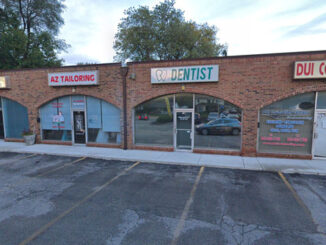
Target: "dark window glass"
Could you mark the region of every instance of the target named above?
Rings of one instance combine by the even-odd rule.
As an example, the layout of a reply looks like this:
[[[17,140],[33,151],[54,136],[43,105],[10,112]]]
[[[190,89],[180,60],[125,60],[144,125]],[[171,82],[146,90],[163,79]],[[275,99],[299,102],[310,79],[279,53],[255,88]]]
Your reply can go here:
[[[189,109],[193,108],[193,94],[188,94],[184,93],[186,94],[176,94],[175,97],[175,107],[178,108]]]
[[[326,91],[324,92],[318,92],[317,103],[317,109],[326,109]]]
[[[214,97],[202,95],[195,95],[195,137],[194,148],[210,148],[217,149],[240,150],[241,144],[241,109],[223,100]],[[232,118],[235,120],[230,120],[226,118]]]
[[[307,93],[288,98],[274,103],[265,107],[260,110],[259,148],[259,152],[272,153],[299,154],[310,154],[311,152],[312,135],[314,112],[315,93]]]
[[[169,96],[165,96],[154,99],[139,105],[134,109],[134,135],[136,144],[147,144],[154,145],[173,146],[173,95]]]

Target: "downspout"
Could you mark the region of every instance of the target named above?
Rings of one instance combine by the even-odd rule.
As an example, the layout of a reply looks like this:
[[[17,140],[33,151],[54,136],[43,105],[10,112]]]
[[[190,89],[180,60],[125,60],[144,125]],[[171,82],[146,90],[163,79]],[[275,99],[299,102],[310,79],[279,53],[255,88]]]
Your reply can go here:
[[[127,81],[128,67],[123,67],[122,65],[121,70],[122,82],[123,88],[123,95],[122,93],[123,99],[123,132],[124,136],[123,141],[123,149],[126,150],[128,149],[127,136],[128,135],[127,128]]]

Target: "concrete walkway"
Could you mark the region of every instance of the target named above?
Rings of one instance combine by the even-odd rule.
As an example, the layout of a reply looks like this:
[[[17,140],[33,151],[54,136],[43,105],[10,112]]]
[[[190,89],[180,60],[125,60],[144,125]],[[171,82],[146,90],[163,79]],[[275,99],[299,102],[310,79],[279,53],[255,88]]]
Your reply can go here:
[[[269,171],[280,171],[284,173],[298,173],[307,174],[326,175],[326,160],[306,160],[286,159],[274,158],[252,157],[231,156],[225,155],[203,154],[180,152],[145,151],[143,150],[127,150],[108,148],[103,148],[79,146],[50,145],[44,144],[36,144],[31,146],[27,146],[23,143],[19,143],[5,142],[0,139],[0,152],[36,153],[41,154],[60,155],[82,157],[89,157],[103,159],[112,159],[148,162],[170,164],[202,166],[250,170]]]

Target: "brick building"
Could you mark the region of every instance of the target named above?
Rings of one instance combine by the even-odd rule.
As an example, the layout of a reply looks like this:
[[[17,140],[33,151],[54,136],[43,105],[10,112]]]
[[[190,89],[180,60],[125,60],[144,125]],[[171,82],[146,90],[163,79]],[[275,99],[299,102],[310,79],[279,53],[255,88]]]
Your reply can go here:
[[[222,57],[190,60],[142,62],[132,62],[123,67],[119,64],[103,64],[41,69],[28,69],[9,71],[0,71],[0,137],[8,141],[21,140],[21,131],[28,129],[35,130],[38,143],[75,144],[85,144],[91,146],[118,147],[132,149],[150,149],[170,151],[174,150],[252,156],[268,156],[302,158],[326,157],[326,51],[304,52]]]

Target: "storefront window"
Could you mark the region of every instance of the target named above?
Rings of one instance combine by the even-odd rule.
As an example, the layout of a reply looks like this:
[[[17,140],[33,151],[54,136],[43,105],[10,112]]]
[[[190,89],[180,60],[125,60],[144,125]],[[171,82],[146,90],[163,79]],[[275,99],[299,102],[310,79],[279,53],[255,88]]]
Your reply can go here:
[[[87,104],[88,138],[88,142],[101,143],[121,143],[120,128],[120,110],[114,106],[102,100],[91,97],[87,97]]]
[[[134,129],[135,133],[134,135],[136,144],[147,144],[154,145],[173,146],[173,95],[169,96],[165,96],[154,99],[139,105],[135,108],[134,113]]]
[[[175,97],[175,106],[176,108],[189,109],[193,108],[193,94],[190,94],[182,93],[180,94],[176,94]]]
[[[206,148],[223,149],[240,150],[241,144],[241,109],[223,100],[214,97],[202,95],[195,95],[195,139],[194,144],[195,148]]]
[[[193,144],[195,148],[240,150],[241,142],[241,109],[223,100],[208,96],[183,93],[173,95],[165,96],[154,99],[137,106],[135,109],[134,120],[134,127],[135,143],[138,144],[173,146],[174,140],[176,149],[181,149],[180,142],[183,142],[184,147],[191,150]],[[190,118],[190,127],[185,130],[182,127],[183,123],[188,123],[187,118]],[[192,112],[188,110],[193,108],[195,102],[194,117],[192,122]],[[176,123],[173,120],[174,113],[178,113]],[[193,127],[194,140],[191,131]],[[178,108],[178,112],[173,110]],[[192,127],[193,120],[195,125]]]
[[[81,115],[87,114],[87,122],[86,124],[87,128],[88,142],[95,143],[112,143],[117,144],[121,143],[120,124],[120,109],[102,100],[92,97],[80,95],[75,95],[73,96],[66,96],[54,100],[41,107],[40,112],[41,124],[43,136],[43,140],[72,141],[73,119],[73,113],[81,113]],[[85,133],[75,128],[75,143],[77,143],[77,135],[78,137],[78,143],[82,142],[86,144],[85,139],[81,140],[80,132],[85,135]]]
[[[72,141],[71,132],[72,127],[71,120],[71,115],[70,96],[66,96],[53,100],[40,108],[40,112],[41,126],[44,140],[68,141]]]
[[[9,99],[3,98],[2,99],[2,114],[0,110],[0,116],[3,116],[3,122],[1,118],[0,125],[1,123],[0,127],[4,129],[0,129],[0,133],[2,138],[3,138],[3,134],[5,134],[6,138],[22,138],[22,134],[24,130],[25,131],[29,130],[28,114],[27,109],[27,108],[20,104],[16,102]]]
[[[312,134],[313,126],[315,93],[306,93],[276,102],[261,109],[260,112],[259,144],[259,152],[270,153],[301,154],[311,154]]]
[[[326,109],[326,91],[324,92],[318,92],[317,103],[317,109]]]

